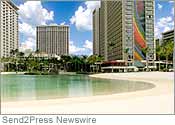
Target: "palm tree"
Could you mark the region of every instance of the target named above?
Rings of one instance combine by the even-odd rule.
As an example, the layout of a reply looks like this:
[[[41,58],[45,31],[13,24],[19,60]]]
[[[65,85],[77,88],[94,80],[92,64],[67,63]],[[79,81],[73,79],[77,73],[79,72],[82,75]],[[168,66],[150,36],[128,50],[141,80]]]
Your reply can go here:
[[[19,52],[19,50],[17,49],[13,50],[15,51],[15,55],[16,57]]]
[[[26,61],[27,69],[30,73],[32,71],[32,67],[31,62],[34,58],[32,57],[34,57],[31,52],[28,57],[27,56],[25,63]]]
[[[97,55],[93,55],[89,56],[87,60],[90,65],[93,65],[93,73],[94,71],[94,65],[97,60],[96,57],[97,59]]]
[[[11,62],[14,63],[16,70],[17,68],[17,63],[18,59],[16,58],[19,52],[18,49],[13,50],[13,48],[10,52],[10,55],[14,58],[12,58]]]
[[[104,57],[100,55],[98,55],[97,58],[97,62],[100,62],[100,71],[101,69],[101,65],[104,60]]]
[[[80,67],[82,64],[83,63],[80,57],[78,56],[73,56],[72,58],[72,62],[74,66],[75,71],[80,71],[81,69],[81,67]]]
[[[0,62],[5,64],[6,69],[5,67],[6,70],[4,71],[9,71],[10,69],[10,63],[12,58],[8,57],[7,58],[3,57],[2,57]]]
[[[37,56],[37,58],[40,53],[39,49],[38,48],[35,52],[35,53]]]
[[[23,52],[19,52],[19,56],[22,57],[24,57],[25,54]]]
[[[19,69],[19,65],[22,66],[20,65],[24,65],[24,53],[22,52],[18,52],[17,55],[16,60],[18,61],[15,63],[19,63],[17,65],[17,69]]]
[[[146,68],[147,66],[146,71],[149,71],[148,62],[148,55],[149,47],[144,47],[146,48],[142,48],[142,51],[143,53],[146,57]]]
[[[165,43],[166,44],[162,46],[163,50],[162,48],[163,52],[164,56],[165,54],[166,60],[166,72],[168,69],[168,59],[170,58],[168,58],[172,53],[173,55],[173,51],[174,43],[172,41],[168,41]]]
[[[84,56],[83,54],[81,59],[83,64],[83,71],[87,72],[87,58],[89,58],[85,55]],[[85,66],[85,67],[84,68],[84,66]]]
[[[15,54],[15,50],[11,49],[13,50],[10,50],[10,56],[14,56]]]
[[[87,58],[87,62],[91,65],[93,65],[93,73],[94,71],[94,64],[98,62],[100,62],[100,70],[101,68],[101,64],[103,60],[104,62],[104,57],[100,55],[92,55]],[[97,73],[99,71],[99,67],[97,71],[96,69]],[[97,68],[97,63],[96,66]]]
[[[158,58],[159,63],[159,67],[158,69],[160,72],[160,57],[163,53],[162,52],[162,47],[161,46],[157,46],[156,49],[156,54]]]
[[[61,61],[63,65],[64,71],[67,71],[67,64],[71,62],[71,57],[67,55],[62,55],[61,57]]]

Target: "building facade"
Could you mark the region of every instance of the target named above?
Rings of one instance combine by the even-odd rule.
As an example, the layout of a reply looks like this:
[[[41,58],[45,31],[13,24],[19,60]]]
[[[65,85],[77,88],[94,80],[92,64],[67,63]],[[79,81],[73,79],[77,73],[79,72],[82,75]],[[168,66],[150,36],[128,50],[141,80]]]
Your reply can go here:
[[[100,13],[100,31],[99,54],[105,57],[105,60],[129,60],[133,62],[133,63],[138,60],[138,61],[145,60],[146,58],[151,61],[154,61],[155,57],[155,53],[154,32],[154,0],[143,1],[137,0],[124,0],[120,1],[101,1]],[[144,54],[143,50],[145,49],[148,48],[148,52]]]
[[[172,30],[170,30],[166,32],[162,33],[162,42],[170,41],[174,41],[174,29]]]
[[[99,36],[100,32],[100,25],[99,27],[100,23],[99,20],[100,22],[100,10],[101,9],[97,8],[93,11],[93,54],[95,55],[99,55],[99,46],[100,34]]]
[[[9,57],[10,55],[11,50],[19,49],[18,48],[18,18],[18,14],[17,12],[18,8],[9,0],[1,0],[0,3],[0,57]]]
[[[107,2],[107,60],[121,60],[123,55],[122,50],[123,50],[122,37],[122,32],[123,34],[122,27],[123,23],[122,22],[122,1],[111,1]]]
[[[44,52],[48,54],[64,55],[68,55],[69,53],[69,26],[62,25],[58,26],[57,25],[55,26],[37,26],[37,32],[36,30],[37,34],[36,43],[37,44],[36,46],[37,50],[41,51],[39,52]]]
[[[145,60],[146,58],[151,61],[154,61],[155,59],[155,50],[154,33],[154,1],[152,0],[145,1],[141,1],[135,0],[134,3],[134,38],[135,43],[134,48],[134,58],[137,60]],[[144,48],[148,48],[148,50],[147,54],[144,54],[142,50],[142,49],[146,49]]]
[[[99,24],[100,28],[100,34],[99,49],[99,55],[103,56],[106,61],[107,59],[107,1],[101,1],[100,14],[100,26]]]

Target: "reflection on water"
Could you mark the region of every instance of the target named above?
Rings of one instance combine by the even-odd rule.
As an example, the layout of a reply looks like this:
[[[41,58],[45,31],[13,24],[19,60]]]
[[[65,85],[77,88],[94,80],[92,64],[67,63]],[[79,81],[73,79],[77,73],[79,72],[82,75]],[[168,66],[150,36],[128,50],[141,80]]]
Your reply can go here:
[[[46,76],[22,75],[0,75],[1,79],[1,97],[2,101],[8,101],[29,100],[33,100],[50,99],[54,99],[72,97],[88,96],[101,95],[111,94],[118,93],[128,92],[147,89],[153,88],[154,86],[153,84],[141,82],[128,81],[118,80],[111,80],[92,78],[87,77],[89,76],[83,75],[50,75]]]

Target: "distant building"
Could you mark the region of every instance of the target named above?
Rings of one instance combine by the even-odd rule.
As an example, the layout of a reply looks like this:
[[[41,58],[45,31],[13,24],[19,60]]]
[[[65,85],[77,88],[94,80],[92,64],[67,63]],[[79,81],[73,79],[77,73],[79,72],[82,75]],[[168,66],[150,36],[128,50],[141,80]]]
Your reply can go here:
[[[10,51],[13,50],[18,49],[18,15],[17,10],[18,10],[17,6],[16,6],[9,0],[1,0],[0,3],[0,57],[9,57],[10,55]]]
[[[44,52],[48,54],[64,55],[68,55],[69,53],[69,26],[61,25],[56,25],[52,26],[37,26],[37,30],[36,47],[40,52]]]
[[[121,1],[101,1],[100,14],[100,27],[99,54],[100,55],[104,56],[106,61],[119,60],[127,60],[131,61],[133,66],[135,61],[137,61],[141,62],[141,60],[145,60],[146,59],[146,55],[144,54],[142,50],[148,46],[149,50],[147,54],[147,58],[150,62],[154,62],[155,58],[155,52],[154,31],[154,4],[155,4],[153,0],[144,1],[132,0],[123,0]],[[128,52],[126,54],[126,50],[127,48]],[[96,18],[94,14],[93,18]],[[95,27],[97,26],[92,26]]]
[[[162,42],[170,41],[174,41],[174,29],[172,30],[170,30],[166,32],[162,33]]]
[[[99,8],[96,8],[93,12],[93,54],[95,55],[99,55],[99,47],[100,33],[100,21],[99,23],[100,19],[100,12]]]
[[[155,40],[156,47],[161,45],[161,38],[160,40],[159,38]]]

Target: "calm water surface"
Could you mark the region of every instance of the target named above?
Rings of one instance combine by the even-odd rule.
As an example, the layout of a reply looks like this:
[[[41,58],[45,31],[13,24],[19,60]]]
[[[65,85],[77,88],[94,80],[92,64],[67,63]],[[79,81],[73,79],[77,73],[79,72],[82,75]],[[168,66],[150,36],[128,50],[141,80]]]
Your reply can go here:
[[[109,80],[103,79],[91,78],[85,75],[47,75],[43,76],[37,75],[38,76],[32,75],[0,75],[1,79],[1,97],[2,101],[10,101],[31,100],[35,100],[54,99],[63,98],[76,97],[89,96],[102,95],[106,95],[118,93],[129,92],[148,89],[152,88],[155,86],[153,84],[141,82],[126,81],[120,80]]]

